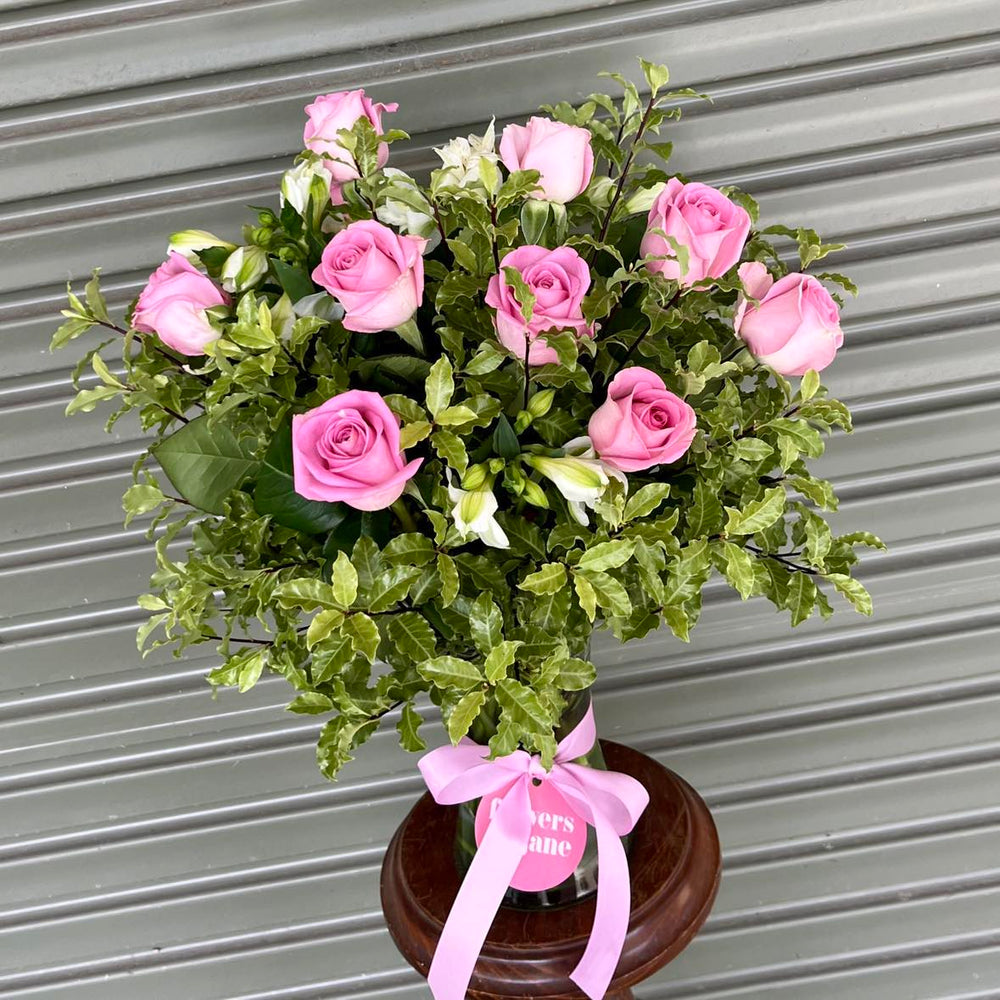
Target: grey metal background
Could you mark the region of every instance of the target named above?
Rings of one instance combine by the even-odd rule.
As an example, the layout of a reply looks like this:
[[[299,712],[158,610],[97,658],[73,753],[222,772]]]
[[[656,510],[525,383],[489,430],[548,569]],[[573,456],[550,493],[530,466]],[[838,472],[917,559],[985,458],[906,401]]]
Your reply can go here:
[[[712,921],[686,954],[639,991],[646,998],[1000,998],[1000,665],[998,661],[1000,348],[1000,5],[994,0],[688,0],[614,4],[569,0],[449,3],[444,0],[114,0],[42,4],[0,0],[0,990],[0,996],[84,1000],[240,1000],[425,996],[425,988],[392,950],[377,907],[377,870],[386,840],[420,789],[415,762],[381,734],[334,787],[313,769],[314,720],[286,716],[283,679],[212,701],[202,677],[212,658],[137,660],[133,636],[152,558],[138,530],[121,530],[118,503],[139,440],[128,423],[106,439],[98,415],[65,421],[68,357],[45,350],[65,281],[101,264],[114,303],[125,303],[161,258],[167,232],[192,225],[236,235],[245,203],[265,200],[301,140],[301,108],[313,94],[361,85],[402,107],[394,121],[416,136],[397,164],[420,169],[439,140],[593,89],[599,68],[632,69],[637,54],[671,63],[675,81],[714,94],[676,129],[676,167],[710,182],[739,182],[761,197],[767,219],[799,220],[851,245],[839,263],[864,289],[846,322],[846,346],[828,378],[858,414],[855,437],[835,439],[822,466],[842,487],[841,528],[871,527],[893,546],[862,573],[877,599],[874,621],[843,615],[790,632],[785,618],[712,585],[703,623],[689,648],[662,634],[626,649],[599,643],[601,731],[647,750],[694,782],[714,807],[727,854],[724,884]]]

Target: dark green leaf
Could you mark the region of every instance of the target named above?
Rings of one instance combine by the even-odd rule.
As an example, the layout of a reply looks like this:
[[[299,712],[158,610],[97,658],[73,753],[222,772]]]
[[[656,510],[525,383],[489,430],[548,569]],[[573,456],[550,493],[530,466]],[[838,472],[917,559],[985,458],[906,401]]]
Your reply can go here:
[[[501,414],[497,421],[493,436],[493,447],[496,454],[502,458],[509,460],[517,458],[520,453],[520,445],[516,434],[507,417]]]
[[[287,293],[292,302],[297,302],[316,291],[316,287],[313,283],[307,271],[303,268],[288,264],[276,257],[271,257],[271,264],[278,279],[278,283]]]

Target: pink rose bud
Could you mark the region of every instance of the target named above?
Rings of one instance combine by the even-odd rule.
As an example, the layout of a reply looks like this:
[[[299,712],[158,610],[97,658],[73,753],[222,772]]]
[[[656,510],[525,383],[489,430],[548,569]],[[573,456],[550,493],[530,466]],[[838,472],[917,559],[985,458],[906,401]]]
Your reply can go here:
[[[831,363],[843,342],[838,306],[826,289],[813,275],[791,273],[775,282],[760,262],[747,262],[740,267],[739,276],[748,294],[760,301],[756,307],[741,296],[734,319],[734,329],[758,360],[785,376],[800,376],[810,369],[821,371]]]
[[[162,342],[179,353],[189,356],[202,355],[207,345],[219,339],[220,334],[211,324],[206,314],[207,309],[229,303],[229,298],[215,284],[180,253],[172,251],[165,262],[153,273],[138,299],[132,318],[132,325],[136,330],[157,334]]]
[[[551,251],[541,246],[527,245],[509,252],[501,261],[501,273],[490,278],[485,303],[495,309],[494,323],[499,341],[518,358],[524,359],[526,338],[528,342],[528,365],[539,365],[558,362],[558,353],[537,336],[542,332],[550,330],[570,330],[578,336],[594,337],[594,331],[583,318],[581,303],[591,283],[590,269],[574,248],[564,246]],[[512,288],[507,283],[503,271],[505,267],[516,268],[536,299],[530,322],[526,323]]]
[[[563,204],[580,195],[587,187],[593,173],[594,161],[589,130],[533,115],[526,126],[510,124],[504,129],[499,146],[501,160],[509,171],[528,170],[539,170],[539,191],[534,196],[540,199]]]
[[[407,482],[418,471],[423,459],[407,462],[400,448],[399,420],[377,392],[351,390],[331,398],[316,408],[293,417],[292,429],[293,482],[295,492],[310,500],[343,502],[356,509],[369,511],[387,508],[399,498]]]
[[[336,234],[323,251],[321,261],[312,274],[313,279],[341,303],[345,310],[344,327],[355,332],[371,333],[398,328],[414,315],[423,296],[424,276],[422,252],[427,240],[411,235],[402,236],[375,220],[360,220],[352,223]]]
[[[714,188],[700,183],[684,183],[672,177],[654,201],[648,216],[647,230],[640,247],[640,255],[675,256],[671,243],[653,231],[659,229],[688,250],[688,264],[683,276],[677,259],[662,259],[650,261],[647,265],[648,269],[686,286],[708,278],[721,278],[738,262],[751,227],[751,218],[745,210]]]
[[[588,427],[589,436],[600,459],[608,465],[623,472],[635,472],[676,461],[688,450],[696,434],[696,415],[691,406],[667,389],[663,381],[656,373],[641,367],[630,367],[619,372],[608,386],[606,400],[591,416]]]
[[[395,112],[399,105],[395,103],[389,104],[377,103],[368,98],[363,89],[346,92],[338,92],[318,97],[305,109],[308,119],[304,129],[304,143],[307,148],[325,157],[325,165],[330,172],[334,182],[338,184],[357,179],[359,174],[354,164],[352,155],[342,146],[338,134],[340,130],[351,129],[360,118],[367,117],[378,134],[384,133],[381,118],[383,112]],[[381,168],[388,161],[388,144],[380,143],[378,150],[378,164]]]

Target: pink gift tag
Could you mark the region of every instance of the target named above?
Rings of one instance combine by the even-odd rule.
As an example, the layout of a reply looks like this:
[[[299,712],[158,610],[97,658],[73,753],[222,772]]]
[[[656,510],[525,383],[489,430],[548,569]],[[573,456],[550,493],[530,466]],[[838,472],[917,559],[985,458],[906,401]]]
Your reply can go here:
[[[529,785],[530,806],[532,813],[532,829],[527,848],[510,884],[513,888],[523,891],[542,891],[560,884],[576,869],[584,852],[587,836],[587,825],[585,820],[569,806],[562,794],[549,782],[543,781],[540,785]],[[502,799],[502,793],[495,793],[483,797],[476,813],[475,834],[477,846],[481,843],[490,822]]]

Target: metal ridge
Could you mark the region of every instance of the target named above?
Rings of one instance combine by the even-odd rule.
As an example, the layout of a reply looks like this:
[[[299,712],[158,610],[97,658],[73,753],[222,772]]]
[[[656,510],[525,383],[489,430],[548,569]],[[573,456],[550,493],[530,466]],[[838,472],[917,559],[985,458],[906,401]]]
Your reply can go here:
[[[305,921],[276,928],[267,928],[194,941],[179,942],[141,953],[129,953],[8,973],[0,972],[0,991],[10,991],[91,980],[210,958],[220,958],[252,952],[268,952],[293,945],[309,943],[329,943],[337,939],[373,934],[384,934],[384,917],[379,910],[353,913],[323,920]]]
[[[128,909],[132,901],[146,905],[150,903],[197,899],[209,885],[218,892],[230,892],[280,884],[331,873],[359,873],[377,870],[383,849],[381,845],[363,852],[364,860],[352,857],[353,864],[345,864],[345,856],[334,856],[246,869],[220,875],[177,880],[165,885],[144,886],[10,911],[3,914],[5,929],[14,929],[39,923],[93,916],[110,911]],[[1000,886],[1000,869],[990,868],[949,877],[899,882],[874,889],[812,897],[805,900],[783,901],[743,910],[717,911],[711,916],[702,933],[704,937],[779,926],[797,920],[891,908],[901,903],[970,894]],[[360,914],[362,927],[377,921],[380,914],[372,911]]]
[[[701,933],[706,936],[737,930],[779,925],[797,920],[878,909],[907,901],[926,900],[977,892],[983,889],[1000,888],[1000,868],[989,868],[959,874],[920,880],[910,880],[872,889],[858,890],[777,903],[739,910],[714,912]]]
[[[888,967],[905,962],[993,949],[1000,945],[1000,929],[988,930],[928,938],[897,944],[881,945],[809,958],[798,957],[792,961],[726,972],[710,973],[673,981],[653,988],[649,994],[657,1000],[693,996],[703,997],[724,994],[735,988],[764,987],[825,977],[840,976],[847,972],[879,967]]]
[[[213,895],[292,883],[324,875],[358,874],[378,869],[386,846],[380,843],[373,846],[247,865],[230,871],[196,872],[166,881],[111,889],[84,895],[19,905],[0,911],[0,927],[6,931],[37,924],[85,917],[147,905],[209,897]]]
[[[337,809],[359,804],[370,805],[374,785],[382,803],[410,801],[424,786],[415,768],[413,773],[386,779],[378,785],[368,782],[314,789],[296,789],[243,801],[145,816],[136,819],[95,824],[45,833],[0,843],[0,866],[9,862],[91,849],[104,849],[117,843],[136,842],[202,830],[244,826],[249,820],[285,818],[329,808]]]
[[[292,945],[385,933],[381,910],[367,910],[321,920],[309,920],[279,928],[245,931],[234,934],[169,944],[152,952],[122,954],[14,972],[0,977],[0,989],[21,989],[74,982],[178,964],[222,958],[250,952],[263,953]],[[779,971],[779,981],[798,977],[791,971],[808,969],[808,975],[853,968],[896,960],[913,955],[943,954],[1000,943],[1000,930],[981,931],[851,952],[766,966],[759,970],[770,977]],[[756,911],[756,919],[740,918],[726,922],[724,913],[716,914],[703,933],[716,937],[762,927],[779,926],[789,920],[781,904]],[[822,916],[881,908],[892,910],[911,901],[883,890],[881,897],[847,907],[845,899],[830,898],[809,915]],[[924,884],[921,899],[948,894],[973,894],[994,886],[995,876],[970,884],[959,879],[949,886],[944,879]],[[688,980],[687,984],[729,981],[736,974],[741,985],[747,984],[746,969],[735,973],[712,974]],[[685,985],[685,981],[674,981],[661,996],[668,996]],[[378,973],[376,978],[395,974],[390,971]],[[938,947],[930,947],[928,941],[938,942]],[[853,956],[853,961],[845,962],[845,956]],[[363,977],[351,976],[352,982]],[[776,912],[768,919],[770,909]]]
[[[415,768],[404,775],[391,775],[344,785],[274,794],[207,807],[187,809],[54,831],[0,843],[0,867],[7,863],[127,843],[188,834],[200,830],[245,826],[247,822],[289,818],[302,814],[369,805],[375,793],[383,804],[410,801],[425,788]],[[786,797],[789,793],[882,784],[889,780],[996,763],[1000,744],[995,742],[928,753],[916,752],[891,758],[774,776],[766,783],[746,781],[731,785],[703,786],[702,795],[720,817],[727,810]],[[727,850],[726,865],[731,869],[824,853],[832,849],[902,842],[941,833],[965,831],[1000,824],[1000,806],[992,806],[819,834],[805,835],[777,843],[751,845]],[[638,734],[629,736],[630,745],[655,757],[669,758],[674,747],[663,750]]]
[[[882,630],[865,629],[863,636],[850,629],[834,629],[806,637],[770,639],[743,645],[738,650],[689,651],[687,647],[677,648],[669,660],[652,668],[625,661],[616,662],[613,675],[608,670],[598,678],[596,689],[600,692],[621,692],[635,688],[641,690],[704,675],[709,669],[714,676],[736,675],[756,667],[748,659],[777,664],[799,660],[804,656],[821,659],[856,650],[859,656],[895,649],[901,650],[914,643],[994,632],[998,627],[992,602],[933,615],[923,614],[891,618]],[[217,655],[183,659],[177,667],[167,664],[136,675],[102,675],[97,682],[49,691],[43,687],[31,696],[0,697],[0,719],[16,717],[19,721],[51,715],[61,711],[140,704],[161,699],[164,695],[186,697],[206,691],[205,673],[219,661]],[[284,682],[274,675],[262,678],[258,686],[284,686]]]
[[[821,728],[848,720],[889,717],[931,707],[997,701],[1000,694],[1000,671],[970,677],[831,698],[814,702],[644,731],[629,738],[637,748],[649,747],[662,754],[774,733]],[[85,759],[67,760],[63,757],[0,769],[0,798],[30,791],[95,782],[222,760],[238,755],[241,761],[283,750],[311,747],[315,742],[317,724],[303,721],[287,725],[277,714],[275,707],[264,705],[243,712],[275,717],[275,723],[264,727],[196,737],[184,734],[174,743],[145,750],[142,743],[120,753],[100,751]],[[679,679],[675,677],[642,685],[648,692],[657,687],[667,689]],[[986,753],[1000,754],[1000,741],[986,745]],[[393,735],[386,729],[382,737]]]
[[[48,197],[0,202],[0,235],[21,232],[60,231],[78,223],[132,218],[137,211],[174,207],[186,212],[199,205],[231,200],[239,195],[256,198],[276,194],[276,182],[297,151],[292,151],[268,157],[174,174],[159,175],[118,185],[69,189]],[[1000,124],[976,128],[962,127],[845,146],[811,153],[715,168],[709,167],[700,172],[701,179],[710,184],[735,184],[772,194],[895,168],[904,168],[1000,153]],[[395,160],[412,173],[424,174],[440,162],[432,152],[442,130],[413,132],[410,140],[393,148]],[[455,126],[447,132],[473,131],[478,124],[474,122]]]
[[[675,28],[681,21],[674,5],[662,5],[651,11],[636,3],[630,18],[619,8],[601,8],[481,29],[424,37],[403,57],[398,46],[374,47],[356,53],[353,64],[343,58],[317,57],[135,87],[13,107],[0,114],[0,145],[58,130],[61,134],[209,108],[271,100],[309,97],[318,89],[422,75],[435,72],[514,60],[557,45],[562,52],[607,41],[608,26],[613,23],[616,38],[645,37],[654,31]],[[696,90],[711,89],[716,109],[755,106],[786,98],[853,89],[869,83],[880,84],[992,65],[1000,52],[1000,33],[929,41],[915,45],[838,58],[705,83],[697,80],[691,84]],[[788,6],[779,0],[759,0],[756,10]],[[703,113],[694,101],[681,102],[694,114]],[[553,31],[552,21],[566,20],[562,29]]]
[[[32,40],[45,39],[71,34],[78,34],[110,27],[118,28],[156,21],[179,19],[185,15],[205,13],[204,0],[119,0],[112,2],[105,1],[88,10],[71,3],[46,3],[40,13],[20,7],[0,13],[0,46]],[[213,8],[251,8],[269,5],[268,0],[213,0]]]
[[[94,28],[125,27],[144,22],[180,20],[190,14],[204,14],[206,9],[202,0],[119,0],[119,2],[104,2],[97,9],[81,11],[76,5],[61,3],[46,4],[46,16],[30,14],[19,19],[0,12],[0,45],[31,38],[47,38],[67,34],[82,34]],[[727,17],[785,6],[800,6],[812,0],[793,2],[775,0],[679,0],[668,8],[691,20]],[[215,0],[212,7],[227,8],[252,8],[272,5],[268,0]],[[655,7],[660,11],[669,7],[665,4],[621,4],[622,16],[628,18],[630,9]],[[541,20],[565,15],[566,11],[557,11],[532,20]],[[12,14],[23,14],[23,8],[15,8]],[[589,4],[583,3],[580,9],[586,11]]]

